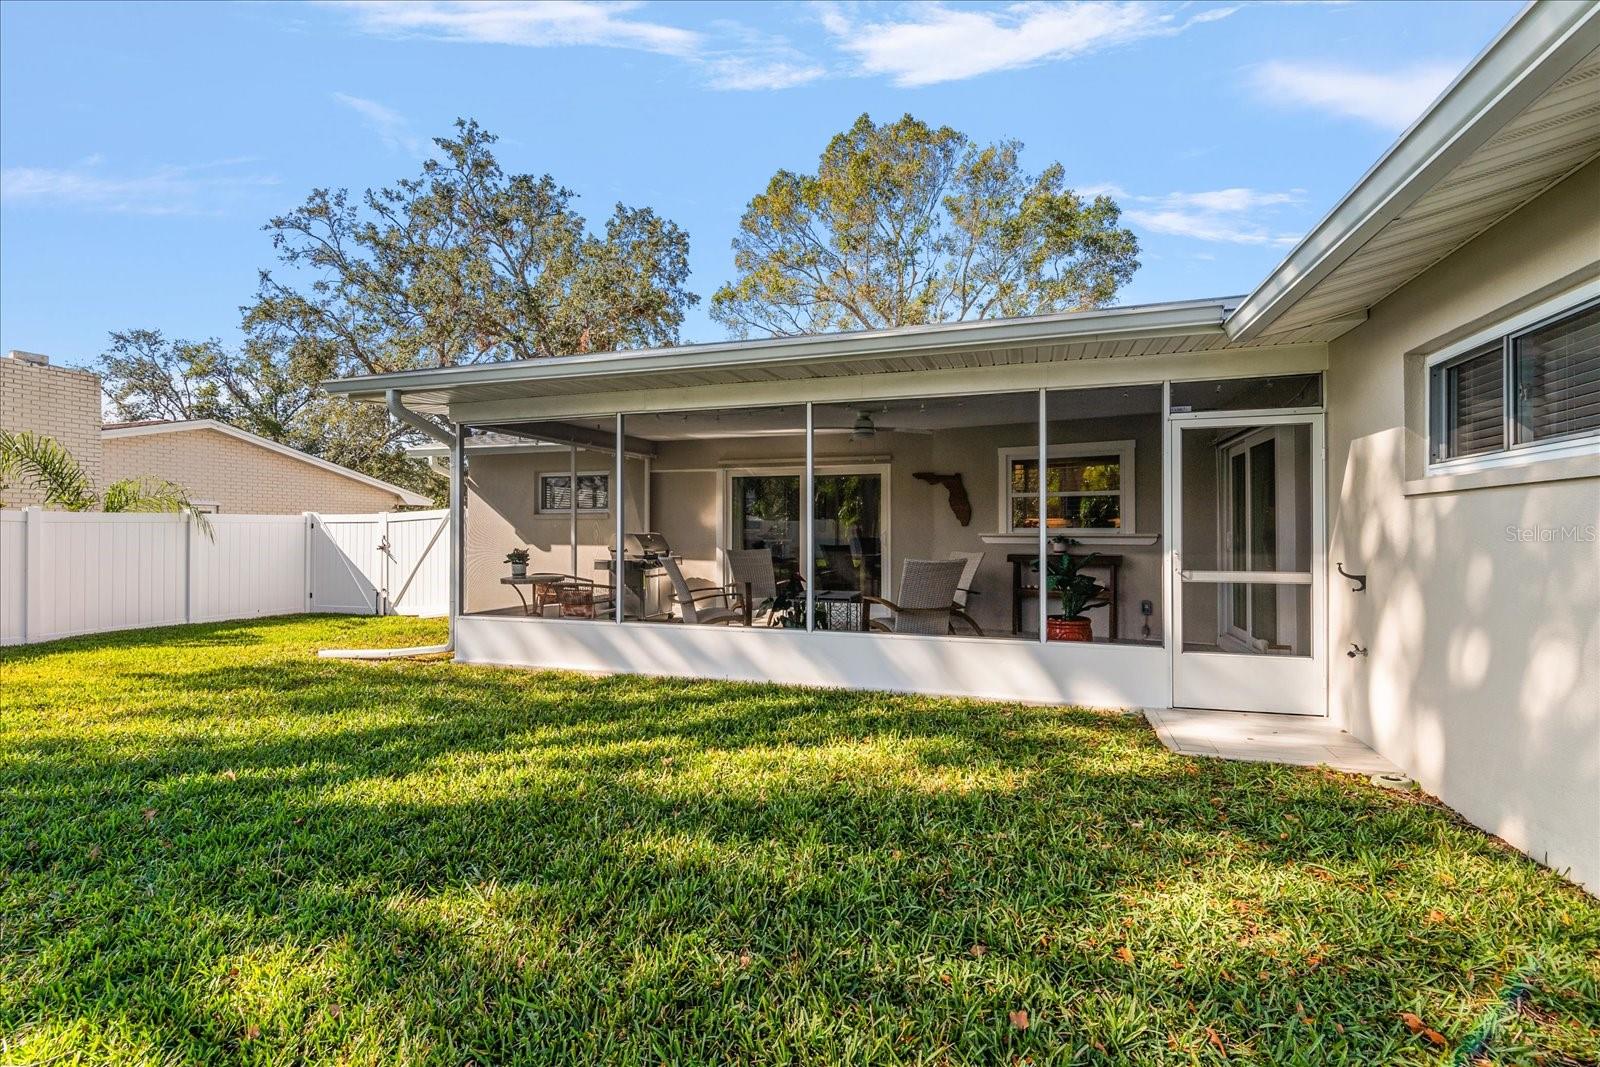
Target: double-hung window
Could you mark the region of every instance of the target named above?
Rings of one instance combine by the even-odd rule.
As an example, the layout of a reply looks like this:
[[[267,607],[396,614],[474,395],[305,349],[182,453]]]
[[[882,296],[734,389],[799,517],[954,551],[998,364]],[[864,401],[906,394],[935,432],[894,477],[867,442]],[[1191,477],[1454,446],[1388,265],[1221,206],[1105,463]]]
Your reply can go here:
[[[1046,476],[1042,487],[1047,529],[1059,533],[1109,533],[1133,529],[1133,440],[1055,445],[1048,449]],[[1041,491],[1037,448],[1014,448],[1001,451],[1001,531],[1015,534],[1037,531]]]
[[[1449,464],[1470,459],[1522,453],[1538,454],[1600,437],[1600,300],[1590,300],[1486,339],[1481,338],[1432,362],[1428,371],[1430,464]]]

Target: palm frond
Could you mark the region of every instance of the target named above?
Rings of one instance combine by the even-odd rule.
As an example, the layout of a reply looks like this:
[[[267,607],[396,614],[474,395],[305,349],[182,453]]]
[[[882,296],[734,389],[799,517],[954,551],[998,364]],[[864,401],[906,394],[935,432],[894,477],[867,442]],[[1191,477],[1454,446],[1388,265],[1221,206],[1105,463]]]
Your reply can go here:
[[[71,511],[93,510],[98,501],[88,474],[80,463],[54,438],[26,431],[13,433],[0,430],[0,468],[17,473],[24,484],[39,491],[47,504]]]
[[[185,488],[167,480],[149,477],[136,477],[119,480],[106,488],[102,503],[103,511],[110,513],[134,512],[145,513],[166,513],[191,512],[197,528],[209,538],[214,539],[214,530],[208,519],[195,508]]]

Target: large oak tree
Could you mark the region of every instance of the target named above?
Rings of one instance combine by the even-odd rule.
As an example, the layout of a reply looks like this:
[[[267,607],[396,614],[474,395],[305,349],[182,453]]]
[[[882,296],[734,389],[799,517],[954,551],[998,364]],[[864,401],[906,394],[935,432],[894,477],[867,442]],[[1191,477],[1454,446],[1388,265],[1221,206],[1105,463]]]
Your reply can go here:
[[[830,141],[812,175],[780,170],[748,205],[733,243],[737,277],[714,293],[710,313],[736,334],[793,335],[1086,309],[1108,304],[1137,268],[1137,238],[1119,224],[1120,210],[1108,196],[1082,197],[1066,187],[1059,162],[1032,176],[1022,171],[1017,140],[981,145],[949,126],[935,129],[909,115],[880,126],[865,114]]]

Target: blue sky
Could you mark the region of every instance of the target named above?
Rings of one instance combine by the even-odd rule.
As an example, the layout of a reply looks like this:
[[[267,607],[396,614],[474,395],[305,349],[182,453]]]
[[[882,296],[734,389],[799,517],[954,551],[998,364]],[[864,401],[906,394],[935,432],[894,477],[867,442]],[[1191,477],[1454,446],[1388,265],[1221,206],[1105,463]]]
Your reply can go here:
[[[548,173],[580,194],[580,209],[598,226],[616,201],[653,207],[690,232],[694,290],[705,297],[732,273],[729,243],[745,205],[777,168],[811,169],[826,140],[865,110],[881,121],[907,112],[985,140],[1018,137],[1030,172],[1060,160],[1074,188],[1115,193],[1143,244],[1142,266],[1120,303],[1183,299],[1248,291],[1360,176],[1424,106],[1516,14],[1517,2],[1448,3],[896,4],[596,4],[6,3],[0,6],[0,348],[44,351],[63,363],[91,363],[111,330],[148,326],[178,337],[237,339],[238,310],[275,258],[261,224],[320,186],[366,188],[415,173],[421,152],[459,116],[472,116],[501,137],[499,156],[508,170]],[[689,315],[684,340],[722,339],[702,304]]]

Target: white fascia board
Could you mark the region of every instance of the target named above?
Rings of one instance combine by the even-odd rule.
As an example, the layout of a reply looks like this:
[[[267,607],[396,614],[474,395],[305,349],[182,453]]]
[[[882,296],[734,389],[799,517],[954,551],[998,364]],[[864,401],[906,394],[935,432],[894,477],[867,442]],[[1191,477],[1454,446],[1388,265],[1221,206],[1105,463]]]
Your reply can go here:
[[[1531,3],[1441,95],[1253,292],[1225,320],[1231,340],[1242,344],[1257,338],[1331,273],[1600,45],[1600,4],[1545,1]]]
[[[567,453],[571,448],[566,445],[530,442],[512,443],[495,443],[473,444],[470,438],[467,445],[468,455],[526,454],[531,453]],[[404,451],[407,456],[418,458],[444,457],[450,455],[450,449],[438,444],[427,444],[404,447]]]
[[[381,400],[387,391],[436,390],[459,386],[528,381],[576,379],[597,375],[634,375],[666,370],[710,369],[732,365],[819,364],[844,359],[882,357],[961,348],[1010,347],[1129,336],[1200,335],[1221,332],[1223,319],[1239,298],[1224,298],[1000,320],[989,320],[752,341],[740,341],[461,366],[328,380],[321,385],[327,392],[363,400]]]
[[[134,426],[102,428],[102,439],[114,439],[203,430],[214,431],[308,464],[338,475],[393,494],[404,504],[418,506],[431,504],[430,498],[351,469],[305,453],[293,448],[211,418]]]

